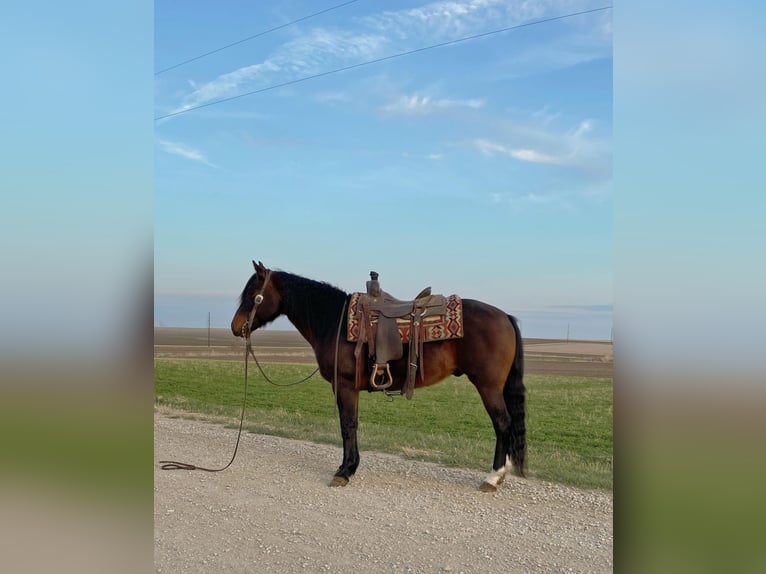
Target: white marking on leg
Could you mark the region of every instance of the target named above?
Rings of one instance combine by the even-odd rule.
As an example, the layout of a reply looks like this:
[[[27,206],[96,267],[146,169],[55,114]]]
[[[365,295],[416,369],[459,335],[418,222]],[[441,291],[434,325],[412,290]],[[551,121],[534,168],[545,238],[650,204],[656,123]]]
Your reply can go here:
[[[506,466],[504,466],[499,469],[495,470],[487,476],[484,480],[484,482],[493,486],[496,486],[502,482],[506,473]]]

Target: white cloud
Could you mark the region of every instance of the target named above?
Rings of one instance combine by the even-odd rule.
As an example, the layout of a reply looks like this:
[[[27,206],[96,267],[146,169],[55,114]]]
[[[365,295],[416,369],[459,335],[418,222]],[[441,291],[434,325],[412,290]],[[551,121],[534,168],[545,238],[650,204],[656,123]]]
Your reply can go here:
[[[578,139],[585,135],[593,130],[593,126],[591,120],[583,120],[576,129],[571,132],[572,138]]]
[[[540,152],[533,149],[509,149],[509,154],[517,160],[539,163],[562,164],[561,159]]]
[[[488,23],[492,23],[491,28],[505,27],[531,19],[538,18],[547,12],[551,4],[559,4],[559,2],[532,2],[512,3],[505,0],[468,0],[464,1],[450,0],[441,0],[414,8],[396,11],[386,11],[364,19],[369,26],[386,35],[393,35],[401,39],[416,38],[421,40],[438,41],[488,31]]]
[[[211,167],[217,167],[217,166],[208,161],[204,154],[201,152],[178,143],[172,142],[165,140],[158,140],[158,143],[161,149],[167,153],[202,163]]]
[[[388,45],[388,39],[378,34],[357,31],[337,29],[314,28],[280,46],[267,61],[277,65],[281,68],[296,75],[308,75],[325,71],[334,67],[357,63],[379,57]]]
[[[182,111],[210,102],[237,95],[242,91],[242,86],[251,85],[262,77],[268,77],[270,73],[278,72],[282,68],[274,62],[268,60],[262,63],[244,67],[222,75],[209,82],[195,85],[194,91],[185,98],[185,102],[171,113]]]
[[[458,39],[463,37],[549,18],[594,8],[593,2],[588,0],[542,0],[515,2],[504,0],[438,0],[418,7],[394,11],[385,11],[365,18],[361,21],[375,31],[387,37],[396,39],[398,45],[407,40],[421,45]],[[508,62],[523,62],[525,67],[548,63],[555,67],[572,65],[581,61],[603,56],[606,50],[611,50],[611,10],[607,10],[559,21],[560,32],[555,43],[551,44],[549,38],[537,49],[525,50],[520,54],[516,48]],[[572,60],[568,53],[577,53],[577,60]],[[540,72],[541,66],[537,65],[534,72]]]
[[[353,19],[354,24],[347,29],[314,27],[306,29],[292,39],[282,44],[260,61],[218,76],[207,82],[188,80],[192,90],[171,113],[177,112],[284,82],[391,55],[396,53],[495,29],[571,12],[588,7],[587,0],[541,0],[534,2],[509,3],[505,0],[441,0],[410,9],[380,12],[371,16]],[[578,54],[577,46],[581,46],[586,58],[599,57],[611,46],[611,36],[607,37],[603,29],[611,14],[593,14],[600,24],[594,32],[590,15],[564,21],[569,33],[558,36],[555,48],[547,44],[539,48],[545,52],[541,57],[531,50],[529,57],[517,54],[511,60],[534,68],[538,73],[546,60],[559,58],[564,55]],[[391,113],[413,113],[432,109],[415,100],[406,108],[406,102],[389,103]],[[470,107],[482,107],[482,100],[470,100],[461,103]],[[462,104],[438,99],[432,106]],[[556,51],[557,56],[551,56],[550,51]]]
[[[221,75],[206,83],[190,82],[194,88],[193,92],[184,98],[184,103],[173,112],[183,111],[210,102],[239,95],[245,92],[252,91],[287,80],[297,79],[326,71],[334,67],[352,64],[376,58],[382,55],[387,39],[379,35],[340,30],[329,30],[321,28],[315,28],[282,45],[270,56],[259,63],[243,67]]]
[[[434,99],[428,96],[421,96],[416,93],[410,96],[404,95],[384,106],[380,109],[384,112],[391,115],[403,115],[408,116],[425,115],[442,112],[452,109],[461,108],[478,109],[484,106],[484,101],[480,99],[457,100],[453,99]]]
[[[539,122],[542,126],[547,126],[560,117],[561,112],[551,112],[548,105],[544,105],[542,108],[532,113],[532,118]]]
[[[544,117],[536,112],[530,116],[544,124],[540,126],[517,124],[504,125],[500,138],[476,138],[470,144],[483,154],[489,156],[506,156],[518,161],[561,166],[577,169],[586,174],[586,178],[595,181],[605,181],[611,177],[611,147],[608,141],[595,135],[595,122],[586,118],[571,129],[564,131],[550,129]]]
[[[562,159],[528,148],[514,148],[495,142],[483,139],[476,139],[473,143],[476,148],[483,153],[490,156],[497,154],[507,155],[518,160],[539,163],[559,164],[564,163]]]
[[[439,160],[443,158],[443,154],[437,153],[432,153],[428,155],[427,154],[427,159],[434,160]]]
[[[473,141],[473,145],[480,151],[486,155],[492,155],[496,153],[508,154],[510,150],[504,145],[493,142],[483,139],[477,139]]]

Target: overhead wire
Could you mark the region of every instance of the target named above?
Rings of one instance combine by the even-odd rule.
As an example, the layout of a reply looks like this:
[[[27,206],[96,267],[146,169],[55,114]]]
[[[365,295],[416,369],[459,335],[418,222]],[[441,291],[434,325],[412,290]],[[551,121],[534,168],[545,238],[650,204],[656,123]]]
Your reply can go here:
[[[325,9],[302,17],[272,28],[263,31],[207,52],[172,65],[155,72],[156,76],[189,63],[240,44],[265,35],[278,30],[326,13],[354,3],[360,0],[350,0],[345,2]]]
[[[153,118],[156,121],[179,115],[203,108],[283,87],[373,64],[425,51],[476,39],[518,29],[601,11],[611,9],[612,5],[603,7],[542,19],[460,38],[410,50],[335,69],[283,82],[240,94],[197,105]]]

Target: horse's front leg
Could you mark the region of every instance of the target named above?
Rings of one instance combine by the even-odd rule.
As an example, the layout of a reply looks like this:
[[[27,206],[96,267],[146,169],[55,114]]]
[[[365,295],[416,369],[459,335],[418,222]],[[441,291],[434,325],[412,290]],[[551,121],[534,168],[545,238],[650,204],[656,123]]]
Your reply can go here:
[[[332,481],[331,486],[343,486],[347,485],[351,476],[355,473],[359,463],[359,454],[357,440],[359,394],[351,381],[340,381],[338,387],[337,405],[338,405],[341,433],[343,441],[343,460]]]

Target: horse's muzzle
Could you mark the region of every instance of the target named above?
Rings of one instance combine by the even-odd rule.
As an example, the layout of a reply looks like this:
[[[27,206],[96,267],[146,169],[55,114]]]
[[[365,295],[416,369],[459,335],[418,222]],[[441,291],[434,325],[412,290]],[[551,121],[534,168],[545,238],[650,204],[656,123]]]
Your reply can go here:
[[[231,328],[233,335],[237,337],[247,338],[249,331],[247,326],[247,322],[243,322],[239,327],[236,326],[235,321],[232,321]]]

